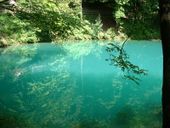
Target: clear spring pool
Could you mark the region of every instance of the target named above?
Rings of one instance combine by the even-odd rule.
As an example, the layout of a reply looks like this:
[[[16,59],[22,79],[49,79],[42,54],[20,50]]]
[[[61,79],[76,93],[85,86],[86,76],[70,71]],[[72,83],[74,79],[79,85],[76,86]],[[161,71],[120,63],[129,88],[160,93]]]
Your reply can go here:
[[[3,49],[0,49],[0,127],[3,128],[161,128],[162,121],[161,100],[162,72],[162,54],[160,41],[128,41],[124,48],[125,48],[131,62],[149,71],[146,76],[140,76],[140,80],[139,85],[123,77],[123,73],[119,68],[109,64],[106,60],[109,56],[106,50],[106,46],[96,41],[92,41],[90,42],[70,43],[70,42],[60,45],[46,43],[30,45],[14,46]],[[107,44],[109,41],[103,43]]]

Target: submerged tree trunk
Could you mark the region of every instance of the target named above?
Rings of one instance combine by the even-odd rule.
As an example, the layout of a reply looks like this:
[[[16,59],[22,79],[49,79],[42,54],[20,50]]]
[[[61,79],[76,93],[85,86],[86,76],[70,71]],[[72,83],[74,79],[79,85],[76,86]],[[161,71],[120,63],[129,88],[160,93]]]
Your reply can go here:
[[[160,0],[160,12],[161,30],[161,34],[163,50],[163,68],[164,66],[163,73],[163,80],[162,97],[163,115],[163,128],[170,128],[170,1],[168,0]]]

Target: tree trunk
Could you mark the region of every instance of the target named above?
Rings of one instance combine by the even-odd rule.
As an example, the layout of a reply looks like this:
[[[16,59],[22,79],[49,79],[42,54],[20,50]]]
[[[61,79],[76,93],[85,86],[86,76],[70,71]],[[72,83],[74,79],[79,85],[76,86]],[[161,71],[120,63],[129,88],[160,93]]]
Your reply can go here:
[[[162,94],[162,98],[163,116],[163,128],[170,128],[170,1],[168,0],[160,0],[160,16],[161,34],[162,41],[163,53],[163,81]]]

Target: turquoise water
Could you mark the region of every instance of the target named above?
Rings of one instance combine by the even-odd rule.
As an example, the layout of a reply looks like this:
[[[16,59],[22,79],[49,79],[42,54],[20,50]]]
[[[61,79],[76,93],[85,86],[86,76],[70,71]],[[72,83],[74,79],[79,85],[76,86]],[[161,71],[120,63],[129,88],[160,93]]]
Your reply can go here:
[[[0,127],[3,128],[161,128],[162,121],[161,116],[161,96],[162,74],[162,56],[161,45],[159,41],[130,41],[125,45],[125,49],[130,58],[131,62],[149,71],[147,76],[140,76],[140,84],[138,85],[131,81],[123,77],[123,72],[117,67],[110,65],[108,61],[105,61],[109,56],[106,50],[106,41],[104,44],[94,41],[93,42],[67,43],[64,45],[58,45],[45,43],[32,45],[15,46],[4,49],[0,49]]]

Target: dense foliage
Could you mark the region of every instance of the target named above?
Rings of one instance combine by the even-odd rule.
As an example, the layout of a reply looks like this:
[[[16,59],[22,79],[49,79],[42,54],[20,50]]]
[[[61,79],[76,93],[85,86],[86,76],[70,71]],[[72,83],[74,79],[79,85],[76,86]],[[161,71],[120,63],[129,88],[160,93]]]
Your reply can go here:
[[[80,2],[78,1],[73,1],[69,0],[67,1],[58,1],[52,0],[54,1],[46,0],[41,1],[39,0],[30,1],[28,0],[21,0],[16,4],[18,4],[15,10],[11,11],[3,12],[1,16],[0,17],[0,24],[1,28],[0,41],[1,46],[10,45],[8,44],[17,43],[22,43],[45,42],[58,42],[62,40],[70,40],[99,39],[112,38],[112,36],[108,36],[111,30],[107,32],[103,33],[102,25],[100,19],[96,20],[95,24],[83,19],[82,18]],[[9,21],[11,22],[6,22]]]
[[[133,39],[158,39],[160,34],[159,33],[159,17],[158,13],[159,5],[158,0],[115,0],[83,0],[86,2],[92,3],[97,2],[104,3],[108,4],[108,7],[112,8],[113,12],[113,16],[116,22],[120,32],[122,32],[126,34]]]
[[[83,17],[82,10],[81,1],[69,0],[33,0],[35,1],[27,0],[18,0],[16,8],[9,8],[9,6],[2,6],[1,0],[0,3],[1,14],[0,17],[0,46],[4,46],[9,45],[15,43],[22,43],[45,42],[58,42],[64,40],[87,40],[96,39],[94,40],[103,39],[112,39],[115,37],[115,33],[119,35],[122,33],[124,33],[129,37],[133,39],[155,39],[159,38],[158,1],[156,0],[147,1],[145,0],[132,0],[134,1],[126,0],[86,0],[82,1],[90,3],[98,2],[103,3],[112,9],[112,13],[116,23],[115,29],[110,29],[107,31],[102,29],[102,21],[98,18],[95,23],[84,19]]]
[[[117,9],[115,15],[117,21],[122,27],[123,31],[133,38],[138,39],[143,39],[143,38],[147,39],[154,38],[158,38],[159,36],[159,26],[158,9],[159,5],[158,4],[158,0],[149,0],[151,1],[143,0],[116,0],[117,6],[118,4]]]

